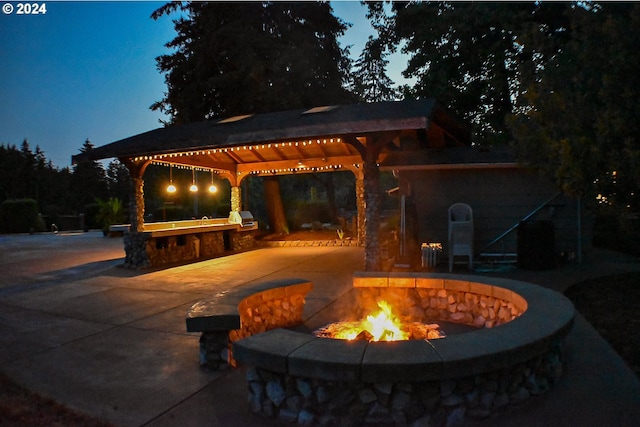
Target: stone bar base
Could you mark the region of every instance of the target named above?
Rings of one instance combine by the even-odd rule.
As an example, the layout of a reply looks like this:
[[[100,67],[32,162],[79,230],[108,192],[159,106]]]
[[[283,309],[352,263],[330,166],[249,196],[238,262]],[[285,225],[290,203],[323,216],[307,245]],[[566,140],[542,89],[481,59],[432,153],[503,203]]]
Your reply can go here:
[[[181,228],[143,232],[124,232],[125,254],[126,252],[125,267],[134,268],[157,267],[185,262],[192,262],[212,258],[230,252],[240,252],[256,248],[256,235],[260,232],[256,229],[246,230],[230,226],[225,229],[221,227],[215,228],[194,227],[188,230]]]

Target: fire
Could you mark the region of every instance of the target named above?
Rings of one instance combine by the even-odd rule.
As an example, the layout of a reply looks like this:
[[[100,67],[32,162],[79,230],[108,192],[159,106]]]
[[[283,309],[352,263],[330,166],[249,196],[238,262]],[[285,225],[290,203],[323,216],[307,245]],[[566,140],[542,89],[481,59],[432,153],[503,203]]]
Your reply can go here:
[[[319,329],[315,332],[316,336],[328,338],[351,340],[388,341],[396,341],[412,339],[434,339],[444,337],[444,333],[438,330],[439,325],[435,324],[423,324],[419,322],[415,322],[408,324],[403,324],[393,315],[391,307],[386,301],[378,302],[379,311],[373,314],[367,316],[364,320],[353,322],[336,322]]]
[[[380,311],[374,315],[369,315],[363,323],[363,328],[372,335],[371,341],[395,341],[408,339],[408,333],[404,332],[400,329],[400,324],[391,312],[391,308],[386,301],[380,301],[378,304]]]

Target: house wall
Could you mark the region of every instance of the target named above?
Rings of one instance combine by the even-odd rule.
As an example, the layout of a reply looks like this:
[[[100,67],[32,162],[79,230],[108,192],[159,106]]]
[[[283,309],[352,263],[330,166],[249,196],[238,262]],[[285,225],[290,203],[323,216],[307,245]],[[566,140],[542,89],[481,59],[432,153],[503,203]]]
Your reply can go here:
[[[447,235],[448,231],[447,211],[449,206],[457,202],[468,203],[473,210],[475,235],[474,240],[474,252],[507,253],[517,253],[517,228],[499,242],[485,249],[486,245],[510,228],[518,223],[535,209],[558,192],[558,189],[534,173],[522,168],[511,167],[507,168],[489,168],[434,170],[401,171],[399,177],[401,186],[405,192],[410,186],[410,193],[408,213],[416,215],[414,230],[418,237],[418,242],[439,242],[443,244],[444,254],[448,253]],[[557,253],[563,252],[577,254],[577,217],[576,200],[560,194],[530,219],[533,220],[550,220],[554,223],[555,239],[555,249]],[[583,253],[591,244],[591,221],[582,213],[582,243]]]

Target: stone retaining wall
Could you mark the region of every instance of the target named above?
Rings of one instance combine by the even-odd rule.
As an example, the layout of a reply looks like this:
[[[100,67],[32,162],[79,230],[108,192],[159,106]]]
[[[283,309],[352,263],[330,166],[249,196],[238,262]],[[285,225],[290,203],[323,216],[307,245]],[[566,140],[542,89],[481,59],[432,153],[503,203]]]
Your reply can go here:
[[[330,246],[328,247],[337,246],[359,246],[359,242],[355,239],[348,238],[344,239],[318,240],[309,240],[281,241],[260,241],[259,245],[263,247],[313,247]]]
[[[555,345],[549,352],[513,367],[488,373],[447,380],[412,383],[396,383],[392,382],[370,383],[337,382],[290,375],[259,368],[251,368],[247,374],[249,393],[249,409],[256,414],[279,421],[307,425],[332,426],[336,425],[441,426],[463,426],[465,418],[484,419],[496,412],[521,403],[533,396],[538,396],[550,389],[563,373],[559,346]]]

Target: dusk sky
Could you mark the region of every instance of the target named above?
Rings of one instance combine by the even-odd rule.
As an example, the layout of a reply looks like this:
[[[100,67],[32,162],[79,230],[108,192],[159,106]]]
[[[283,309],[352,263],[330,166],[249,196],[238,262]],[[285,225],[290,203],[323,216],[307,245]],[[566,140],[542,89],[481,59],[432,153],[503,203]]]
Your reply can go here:
[[[46,13],[37,15],[17,14],[18,2],[0,2],[4,6],[0,18],[0,144],[20,146],[26,137],[33,151],[37,144],[57,167],[69,167],[72,154],[77,154],[87,137],[97,147],[117,140],[160,127],[159,119],[167,119],[161,113],[150,111],[149,106],[162,98],[166,88],[164,77],[156,68],[155,57],[171,52],[163,46],[175,37],[171,17],[164,17],[157,21],[150,19],[151,13],[166,2],[46,2]],[[357,1],[331,2],[336,15],[352,25],[340,42],[344,45],[353,45],[350,52],[355,59],[359,55],[372,29],[365,17],[366,9]],[[400,72],[406,67],[406,60],[391,59],[389,75],[396,82],[401,81]]]

